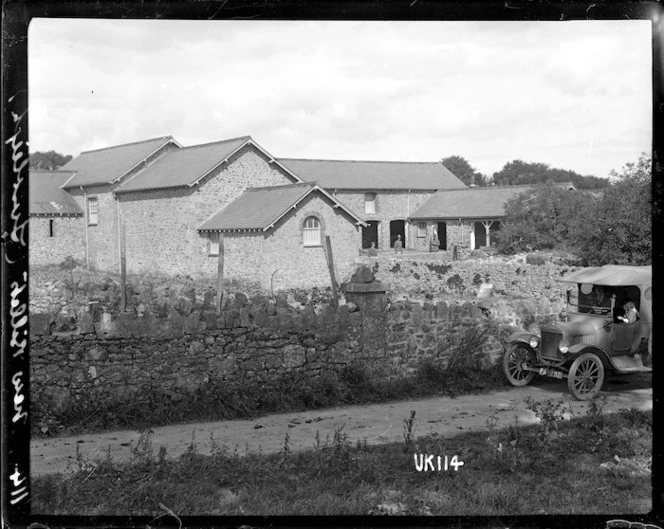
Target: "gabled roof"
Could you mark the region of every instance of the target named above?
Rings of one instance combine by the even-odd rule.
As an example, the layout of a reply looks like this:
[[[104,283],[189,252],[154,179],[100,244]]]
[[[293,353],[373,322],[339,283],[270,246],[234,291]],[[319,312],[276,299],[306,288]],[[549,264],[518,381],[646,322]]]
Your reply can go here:
[[[249,188],[235,200],[205,221],[197,230],[202,231],[266,231],[272,227],[291,210],[295,209],[300,202],[313,192],[321,193],[333,202],[335,208],[341,208],[360,225],[365,225],[361,218],[354,213],[326,191],[317,185],[310,183],[257,188]]]
[[[111,147],[83,152],[63,166],[62,170],[72,171],[76,173],[63,187],[67,188],[74,187],[110,184],[118,181],[157,151],[165,145],[171,142],[175,145],[180,146],[170,135],[162,137]]]
[[[468,187],[441,163],[427,162],[354,161],[340,160],[323,160],[280,158],[281,162],[300,176],[306,181],[315,182],[326,189],[389,190],[394,189],[413,190],[464,189]]]
[[[250,135],[242,137],[182,148],[168,153],[128,180],[116,189],[116,193],[176,187],[190,187],[195,185],[212,171],[226,161],[231,156],[248,144],[252,145],[262,152],[273,161],[274,159],[271,155],[254,142]],[[301,178],[286,169],[295,182],[302,182]]]
[[[461,190],[442,190],[437,192],[409,217],[415,219],[429,219],[433,218],[448,219],[479,218],[493,218],[505,216],[505,203],[513,197],[521,193],[534,189],[537,186],[525,185],[500,186],[469,188]]]
[[[54,171],[30,170],[29,175],[29,209],[30,215],[67,215],[82,216],[83,212],[75,200],[71,195],[61,188],[64,183],[74,175],[71,171]]]

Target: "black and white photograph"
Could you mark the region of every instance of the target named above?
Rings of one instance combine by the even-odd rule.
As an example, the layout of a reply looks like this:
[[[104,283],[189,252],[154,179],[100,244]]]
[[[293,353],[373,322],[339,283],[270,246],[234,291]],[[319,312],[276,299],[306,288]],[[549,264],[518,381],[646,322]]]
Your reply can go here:
[[[29,22],[27,49],[29,164],[23,172],[29,184],[29,408],[20,405],[21,376],[13,377],[15,421],[29,423],[30,512],[34,515],[135,516],[176,524],[193,516],[503,517],[572,515],[647,516],[653,508],[653,26],[653,20],[204,20],[38,17]],[[18,297],[10,302],[14,347],[22,324]],[[11,283],[10,295],[24,295],[20,283]]]

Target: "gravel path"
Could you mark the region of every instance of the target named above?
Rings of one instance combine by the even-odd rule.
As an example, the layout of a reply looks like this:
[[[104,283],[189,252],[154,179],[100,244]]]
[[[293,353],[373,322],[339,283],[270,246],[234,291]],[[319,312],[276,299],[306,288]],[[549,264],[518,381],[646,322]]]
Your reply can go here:
[[[448,438],[463,432],[486,429],[489,418],[496,418],[498,428],[514,422],[516,415],[520,425],[537,422],[533,413],[527,410],[524,401],[529,396],[538,401],[552,399],[569,403],[576,415],[584,415],[589,403],[574,400],[567,391],[566,381],[554,381],[521,388],[508,388],[481,395],[466,395],[455,398],[440,397],[370,405],[362,405],[271,415],[255,419],[184,424],[153,428],[151,438],[156,456],[160,446],[166,447],[168,457],[176,457],[183,453],[194,439],[199,453],[209,453],[212,447],[211,436],[219,446],[225,446],[242,454],[261,450],[265,453],[283,450],[286,434],[292,450],[312,449],[317,430],[322,441],[333,436],[335,431],[342,428],[352,442],[365,439],[370,444],[376,444],[403,441],[403,421],[410,416],[411,409],[416,412],[416,436],[436,432]],[[31,440],[31,472],[33,476],[51,473],[72,471],[76,461],[76,446],[85,460],[104,457],[109,448],[114,461],[127,460],[140,435],[135,429],[94,434]],[[606,397],[605,410],[611,412],[624,408],[652,409],[652,374],[635,374],[627,376],[607,378],[601,395]]]

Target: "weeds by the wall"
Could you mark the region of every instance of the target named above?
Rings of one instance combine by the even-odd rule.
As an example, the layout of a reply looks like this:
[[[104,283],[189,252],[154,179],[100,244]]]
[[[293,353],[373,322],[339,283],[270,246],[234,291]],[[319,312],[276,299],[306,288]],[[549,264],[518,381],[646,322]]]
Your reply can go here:
[[[651,487],[650,464],[652,433],[652,415],[634,409],[604,416],[605,441],[590,453],[587,437],[593,421],[584,416],[563,422],[555,421],[560,435],[556,443],[539,443],[544,424],[522,426],[516,420],[511,427],[499,430],[489,421],[489,432],[477,432],[449,438],[434,434],[417,438],[405,454],[402,443],[373,446],[358,442],[355,446],[341,427],[323,442],[317,434],[316,449],[301,452],[287,451],[268,455],[232,452],[211,439],[213,450],[210,456],[200,454],[195,438],[186,453],[174,460],[161,449],[155,458],[148,430],[134,448],[132,461],[123,464],[106,458],[89,463],[83,462],[74,474],[41,476],[33,481],[33,514],[115,515],[161,515],[166,505],[175,516],[196,514],[225,515],[353,515],[380,514],[452,515],[507,515],[541,513],[587,514],[644,513],[650,510]],[[465,462],[459,469],[417,471],[412,454],[436,454]],[[558,417],[558,413],[548,413],[541,416]],[[540,409],[556,409],[555,403]]]
[[[415,433],[416,429],[415,420],[416,411],[412,410],[409,417],[404,420],[403,431],[403,435],[405,443],[404,451],[407,451],[412,445],[415,439]]]

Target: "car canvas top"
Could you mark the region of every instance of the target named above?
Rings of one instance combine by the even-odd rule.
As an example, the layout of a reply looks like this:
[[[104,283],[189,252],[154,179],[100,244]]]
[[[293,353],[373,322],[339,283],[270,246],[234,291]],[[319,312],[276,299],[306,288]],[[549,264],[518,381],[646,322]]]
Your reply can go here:
[[[583,283],[607,286],[644,285],[652,285],[652,266],[646,266],[604,265],[600,267],[585,268],[560,279],[560,281],[572,283]]]

